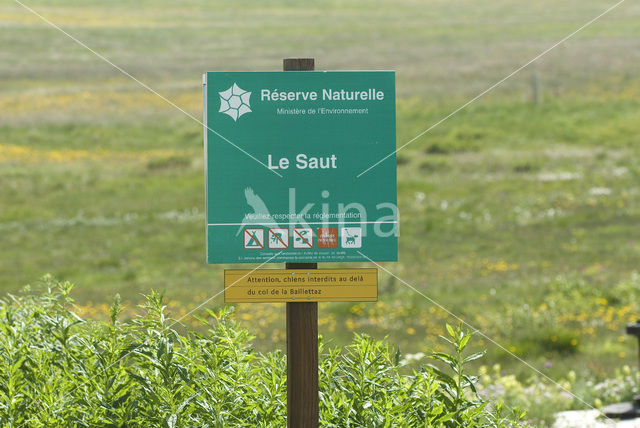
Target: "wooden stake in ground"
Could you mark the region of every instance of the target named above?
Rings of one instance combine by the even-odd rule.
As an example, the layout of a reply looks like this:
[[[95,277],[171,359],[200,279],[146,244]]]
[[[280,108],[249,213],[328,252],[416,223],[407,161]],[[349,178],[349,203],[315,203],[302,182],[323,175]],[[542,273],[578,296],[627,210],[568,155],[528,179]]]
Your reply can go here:
[[[287,424],[288,428],[317,428],[319,424],[318,362],[318,305],[316,301],[315,302],[286,303],[287,343]],[[317,263],[286,263],[286,269],[317,269]]]
[[[318,306],[316,302],[286,303],[287,343],[287,428],[317,428],[319,424],[318,364]],[[309,71],[314,70],[314,58],[295,58],[283,60],[283,71]],[[286,263],[286,269],[317,269],[317,263]]]

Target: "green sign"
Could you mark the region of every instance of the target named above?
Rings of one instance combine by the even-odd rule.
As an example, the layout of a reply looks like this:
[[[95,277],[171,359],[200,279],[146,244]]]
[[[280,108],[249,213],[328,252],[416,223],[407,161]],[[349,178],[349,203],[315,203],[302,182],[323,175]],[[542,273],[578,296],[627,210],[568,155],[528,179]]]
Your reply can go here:
[[[396,200],[395,75],[392,71],[292,72],[209,72],[204,76],[207,245],[207,262],[212,263],[315,262],[397,261],[398,217]]]

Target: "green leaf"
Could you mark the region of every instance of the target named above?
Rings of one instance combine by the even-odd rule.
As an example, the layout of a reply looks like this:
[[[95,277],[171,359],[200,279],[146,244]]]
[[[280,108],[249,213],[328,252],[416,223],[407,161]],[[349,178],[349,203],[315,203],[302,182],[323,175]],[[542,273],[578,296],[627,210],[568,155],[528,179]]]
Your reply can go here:
[[[465,358],[464,357],[463,364],[466,364],[470,362],[481,358],[485,356],[486,352],[487,351],[482,351],[470,355]]]
[[[459,352],[462,352],[466,346],[471,336],[467,335],[461,338],[457,348]]]
[[[450,337],[455,339],[456,337],[455,331],[454,330],[451,325],[450,326],[447,322],[446,327],[446,329],[450,336]]]

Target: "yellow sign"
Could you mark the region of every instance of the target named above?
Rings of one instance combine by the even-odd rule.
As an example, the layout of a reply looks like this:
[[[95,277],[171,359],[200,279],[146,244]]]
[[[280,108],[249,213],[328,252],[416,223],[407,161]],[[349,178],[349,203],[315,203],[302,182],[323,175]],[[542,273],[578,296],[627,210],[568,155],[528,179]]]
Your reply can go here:
[[[335,302],[346,301],[377,301],[377,269],[369,268],[365,269],[316,269],[306,270],[302,269],[288,270],[265,269],[252,271],[248,270],[225,270],[225,302],[233,303],[248,302],[310,302],[331,301]]]

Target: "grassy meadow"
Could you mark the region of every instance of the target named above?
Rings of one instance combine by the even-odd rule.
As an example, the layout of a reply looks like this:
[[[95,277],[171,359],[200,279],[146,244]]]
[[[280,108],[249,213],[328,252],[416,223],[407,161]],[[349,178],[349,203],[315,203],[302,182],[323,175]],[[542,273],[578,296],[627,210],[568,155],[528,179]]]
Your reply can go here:
[[[624,325],[640,316],[640,53],[640,5],[630,0],[398,153],[400,229],[400,261],[383,266],[551,377],[561,378],[572,368],[579,378],[603,379],[625,364],[636,365],[636,340],[624,335]],[[222,290],[222,266],[205,265],[202,126],[152,94],[15,2],[4,2],[0,11],[0,293],[16,293],[46,273],[75,283],[74,296],[85,317],[106,318],[113,295],[119,293],[131,313],[150,289],[163,290],[176,317]],[[403,144],[612,5],[610,1],[472,1],[328,2],[309,4],[285,1],[265,3],[191,0],[179,3],[164,1],[67,2],[37,0],[26,4],[196,117],[202,116],[201,74],[208,70],[279,70],[284,57],[315,56],[317,69],[395,69],[398,88],[398,146]],[[366,332],[413,354],[437,347],[446,322],[458,324],[448,313],[381,270],[378,304],[333,303],[320,305],[320,331],[330,344],[350,343],[354,332]],[[259,348],[270,350],[284,347],[284,305],[242,304],[236,306],[236,318],[256,336]],[[532,370],[480,336],[473,346],[488,350],[488,361],[526,380]],[[532,81],[538,75],[540,99],[534,106]],[[223,305],[221,295],[206,305],[213,310]]]

